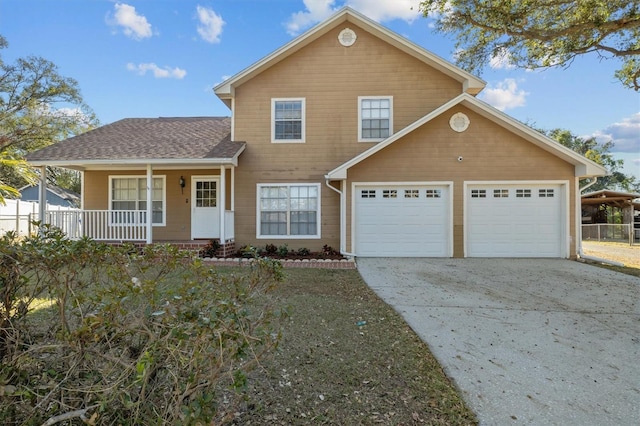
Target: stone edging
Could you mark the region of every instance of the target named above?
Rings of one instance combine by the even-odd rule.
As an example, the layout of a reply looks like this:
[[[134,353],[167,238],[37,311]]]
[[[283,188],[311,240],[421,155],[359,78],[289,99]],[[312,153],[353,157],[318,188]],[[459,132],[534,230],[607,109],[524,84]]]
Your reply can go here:
[[[343,259],[339,260],[331,259],[304,259],[288,260],[274,259],[281,262],[284,268],[307,268],[330,269],[357,269],[355,261],[352,259]],[[253,259],[243,258],[204,258],[203,260],[208,263],[217,266],[248,266]]]

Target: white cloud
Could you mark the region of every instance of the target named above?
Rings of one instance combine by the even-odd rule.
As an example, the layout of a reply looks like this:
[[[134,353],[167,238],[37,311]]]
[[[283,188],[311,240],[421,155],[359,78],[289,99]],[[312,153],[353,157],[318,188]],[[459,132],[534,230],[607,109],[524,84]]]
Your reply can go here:
[[[197,11],[198,19],[200,23],[197,28],[198,34],[206,41],[210,43],[219,43],[223,27],[225,23],[221,16],[217,14],[214,10],[197,5]]]
[[[511,55],[507,49],[501,49],[492,57],[489,64],[492,69],[514,69],[515,67],[511,62]]]
[[[152,35],[152,29],[151,25],[144,16],[137,14],[135,7],[122,3],[116,3],[114,6],[115,11],[113,19],[107,20],[109,24],[121,27],[125,35],[134,39],[139,40],[153,36]]]
[[[637,153],[640,157],[640,112],[634,114],[608,126],[604,129],[596,132],[592,135],[600,142],[605,143],[609,141],[614,141],[614,146],[611,152],[620,152]]]
[[[525,98],[530,93],[518,88],[517,83],[514,79],[507,78],[507,79],[497,83],[495,87],[488,86],[479,97],[499,110],[503,111],[526,105]]]
[[[185,70],[178,68],[173,68],[167,67],[161,68],[154,63],[144,63],[136,65],[132,63],[127,63],[127,70],[136,72],[140,75],[145,75],[148,71],[153,73],[155,78],[171,78],[180,79],[184,78],[187,74]]]
[[[402,19],[410,22],[420,16],[419,8],[420,0],[352,0],[344,1],[336,5],[336,0],[304,0],[305,10],[292,14],[290,20],[286,23],[286,27],[289,34],[296,35],[311,26],[323,20],[343,6],[349,6],[370,18],[377,21],[383,21],[397,19]]]

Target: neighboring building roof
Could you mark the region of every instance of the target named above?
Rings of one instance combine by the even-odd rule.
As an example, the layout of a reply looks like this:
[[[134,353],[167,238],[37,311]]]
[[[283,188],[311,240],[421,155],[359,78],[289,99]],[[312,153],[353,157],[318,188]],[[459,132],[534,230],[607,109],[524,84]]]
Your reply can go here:
[[[462,105],[499,125],[530,142],[575,166],[577,177],[604,176],[608,174],[605,168],[529,127],[482,101],[468,94],[463,93],[403,129],[399,131],[331,171],[325,177],[330,180],[347,179],[347,170],[357,164],[400,139],[404,136],[458,105]]]
[[[231,119],[227,117],[182,117],[164,118],[129,118],[118,121],[54,144],[28,155],[27,160],[34,165],[53,165],[85,167],[89,165],[109,164],[172,163],[200,163],[204,161],[234,162],[245,147],[244,142],[234,142],[230,140]]]
[[[632,205],[635,207],[640,205],[640,203],[634,203],[633,199],[640,199],[640,194],[607,190],[602,190],[584,194],[581,196],[583,205],[599,205],[604,204],[618,207],[622,207]]]
[[[393,32],[349,7],[344,7],[327,19],[259,61],[223,82],[214,88],[215,94],[229,106],[234,94],[235,88],[251,78],[290,56],[333,29],[336,25],[346,22],[350,22],[360,27],[393,46],[451,77],[461,83],[465,92],[476,96],[486,85],[483,80],[454,65],[442,58]]]
[[[55,185],[47,184],[46,187],[47,192],[53,194],[63,200],[67,201],[70,205],[79,206],[80,204],[80,195],[74,192],[60,187]],[[38,197],[25,198],[25,194],[35,191],[36,194],[38,194],[39,188],[39,184],[34,185],[28,185],[23,187],[18,190],[23,195],[22,198],[25,201],[29,201],[33,200],[38,201]]]

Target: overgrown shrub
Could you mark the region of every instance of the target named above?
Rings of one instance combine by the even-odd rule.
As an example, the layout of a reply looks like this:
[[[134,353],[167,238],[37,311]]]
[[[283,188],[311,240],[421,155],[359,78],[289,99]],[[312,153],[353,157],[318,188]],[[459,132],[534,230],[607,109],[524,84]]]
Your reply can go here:
[[[257,258],[250,268],[237,274],[221,274],[173,247],[161,245],[147,246],[141,252],[130,247],[110,247],[87,240],[69,241],[55,229],[45,229],[41,235],[20,242],[10,241],[2,253],[14,251],[19,262],[3,264],[3,268],[13,268],[22,286],[14,292],[12,306],[33,290],[55,299],[55,308],[22,316],[2,329],[11,331],[10,349],[0,360],[0,424],[43,424],[75,419],[91,424],[200,424],[220,421],[233,415],[235,403],[241,398],[247,371],[278,344],[280,311],[272,305],[266,293],[282,278],[280,263]],[[3,301],[2,310],[14,312]]]

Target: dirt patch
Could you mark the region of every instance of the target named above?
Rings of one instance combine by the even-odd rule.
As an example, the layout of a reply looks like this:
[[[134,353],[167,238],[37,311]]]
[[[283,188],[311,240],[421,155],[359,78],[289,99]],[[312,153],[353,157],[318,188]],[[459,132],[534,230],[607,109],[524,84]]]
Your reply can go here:
[[[610,242],[599,242],[583,241],[582,245],[584,253],[587,255],[622,263],[627,267],[636,268],[640,268],[640,245],[630,245],[626,243]]]

